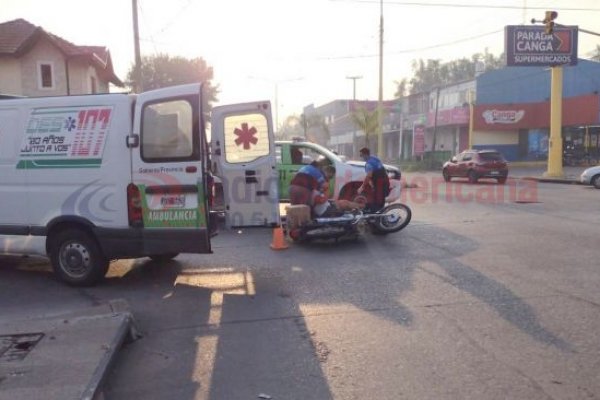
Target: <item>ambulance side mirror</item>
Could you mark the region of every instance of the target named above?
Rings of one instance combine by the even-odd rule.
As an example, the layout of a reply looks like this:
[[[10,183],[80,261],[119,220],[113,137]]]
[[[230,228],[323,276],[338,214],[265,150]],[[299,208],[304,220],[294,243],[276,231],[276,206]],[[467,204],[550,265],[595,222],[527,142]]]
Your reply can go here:
[[[126,138],[126,144],[128,148],[135,148],[139,146],[139,135],[135,134],[131,134],[133,135],[128,135]]]

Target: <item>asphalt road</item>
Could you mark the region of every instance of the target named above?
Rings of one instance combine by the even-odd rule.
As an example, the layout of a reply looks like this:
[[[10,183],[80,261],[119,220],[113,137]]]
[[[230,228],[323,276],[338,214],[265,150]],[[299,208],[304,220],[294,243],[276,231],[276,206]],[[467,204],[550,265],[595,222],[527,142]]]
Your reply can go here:
[[[574,185],[541,184],[512,180],[504,187],[492,182],[477,185],[440,183],[437,173],[408,176],[422,188],[404,190],[404,200],[413,208],[413,221],[404,231],[385,237],[366,236],[358,241],[304,245],[277,252],[270,249],[271,231],[260,229],[224,232],[214,239],[213,255],[182,255],[163,266],[145,259],[113,262],[107,281],[96,288],[72,289],[53,280],[46,260],[0,257],[0,302],[3,316],[56,312],[119,298],[128,299],[144,337],[123,347],[106,385],[105,399],[256,399],[263,394],[275,399],[588,399],[600,398],[600,190]]]

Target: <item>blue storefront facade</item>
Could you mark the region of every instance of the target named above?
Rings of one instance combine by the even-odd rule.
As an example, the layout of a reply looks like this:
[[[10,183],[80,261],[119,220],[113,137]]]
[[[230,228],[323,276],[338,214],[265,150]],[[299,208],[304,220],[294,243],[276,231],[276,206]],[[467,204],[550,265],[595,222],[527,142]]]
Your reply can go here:
[[[477,77],[476,88],[476,100],[474,108],[472,148],[493,148],[502,152],[509,161],[544,161],[547,157],[550,120],[549,105],[551,86],[550,69],[543,67],[506,67],[502,69],[489,71]],[[577,66],[563,66],[563,129],[563,148],[573,148],[597,158],[600,157],[600,63],[580,59]]]

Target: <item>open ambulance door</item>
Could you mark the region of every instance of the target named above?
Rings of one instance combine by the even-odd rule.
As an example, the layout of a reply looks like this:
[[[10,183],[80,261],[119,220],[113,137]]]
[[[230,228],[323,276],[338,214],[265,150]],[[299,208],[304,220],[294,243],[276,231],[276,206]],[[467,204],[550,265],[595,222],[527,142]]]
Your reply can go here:
[[[142,228],[144,253],[151,256],[153,251],[160,254],[193,253],[206,253],[211,252],[208,222],[207,185],[203,159],[207,153],[202,110],[202,84],[189,84],[155,90],[139,94],[136,99],[133,132],[133,136],[128,138],[128,145],[131,149],[131,183],[127,189],[130,227]]]
[[[257,102],[213,107],[211,119],[211,148],[213,173],[221,180],[223,188],[226,222],[226,227],[275,226],[280,224],[278,185],[274,138],[270,101]]]

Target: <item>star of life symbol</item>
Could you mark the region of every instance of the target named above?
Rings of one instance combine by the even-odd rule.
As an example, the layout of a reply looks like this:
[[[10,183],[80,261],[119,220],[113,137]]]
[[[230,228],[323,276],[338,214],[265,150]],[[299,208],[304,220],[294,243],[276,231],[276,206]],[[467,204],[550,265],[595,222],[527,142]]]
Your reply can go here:
[[[73,118],[69,116],[65,121],[65,126],[63,127],[69,131],[69,132],[74,129],[76,128],[76,120]]]
[[[238,136],[235,140],[235,144],[238,146],[243,145],[243,149],[246,150],[250,149],[251,144],[256,145],[259,139],[254,136],[258,133],[255,127],[249,128],[247,123],[242,123],[241,128],[235,128],[234,134]]]

